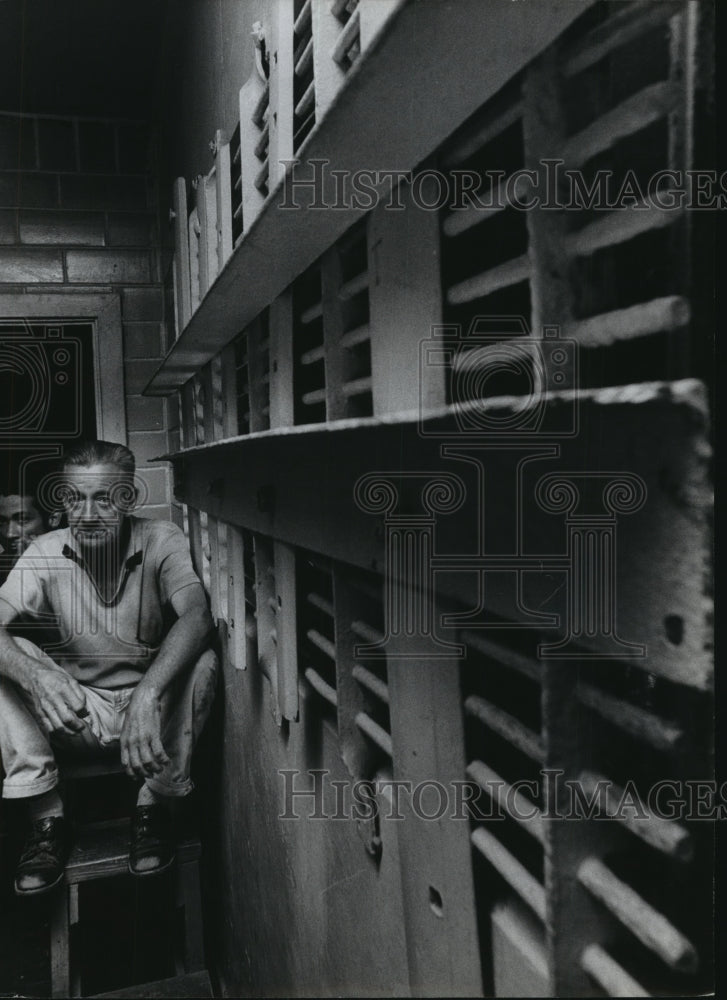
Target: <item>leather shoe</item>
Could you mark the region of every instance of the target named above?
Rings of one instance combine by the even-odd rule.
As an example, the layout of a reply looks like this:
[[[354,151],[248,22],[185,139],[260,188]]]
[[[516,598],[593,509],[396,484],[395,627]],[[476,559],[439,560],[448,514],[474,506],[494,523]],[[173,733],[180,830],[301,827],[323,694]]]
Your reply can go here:
[[[54,816],[33,821],[17,867],[14,885],[16,895],[33,895],[48,892],[61,882],[70,847],[69,827],[64,817]]]
[[[175,846],[172,831],[171,817],[167,807],[160,804],[137,806],[132,817],[129,862],[129,870],[133,875],[142,876],[158,874],[168,869],[175,861]]]

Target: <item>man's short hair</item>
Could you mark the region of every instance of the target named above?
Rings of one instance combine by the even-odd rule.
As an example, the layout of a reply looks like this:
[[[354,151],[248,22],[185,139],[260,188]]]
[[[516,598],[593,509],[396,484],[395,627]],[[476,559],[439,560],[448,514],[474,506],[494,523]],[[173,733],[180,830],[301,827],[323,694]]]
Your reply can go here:
[[[89,466],[99,464],[108,464],[116,466],[124,475],[134,479],[136,465],[134,454],[125,445],[101,440],[90,440],[73,445],[65,454],[62,460],[64,469],[75,466]]]

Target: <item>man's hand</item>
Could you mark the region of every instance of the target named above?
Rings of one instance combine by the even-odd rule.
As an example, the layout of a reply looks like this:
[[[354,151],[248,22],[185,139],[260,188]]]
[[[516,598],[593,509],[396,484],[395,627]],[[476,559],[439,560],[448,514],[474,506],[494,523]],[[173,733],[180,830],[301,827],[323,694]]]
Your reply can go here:
[[[129,776],[148,777],[160,772],[169,760],[161,740],[161,712],[160,699],[155,690],[144,687],[141,682],[132,696],[120,737],[121,761]]]
[[[81,716],[87,714],[86,697],[81,685],[63,670],[39,669],[32,672],[30,680],[30,690],[38,717],[48,733],[61,733],[73,735],[81,731],[85,724]]]

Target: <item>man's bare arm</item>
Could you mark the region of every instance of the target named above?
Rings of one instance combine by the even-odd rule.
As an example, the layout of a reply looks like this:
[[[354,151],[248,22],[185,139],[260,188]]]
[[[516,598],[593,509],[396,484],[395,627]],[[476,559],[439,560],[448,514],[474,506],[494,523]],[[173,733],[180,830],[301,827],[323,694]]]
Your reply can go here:
[[[121,761],[130,775],[146,777],[159,772],[169,760],[161,741],[161,698],[170,685],[192,667],[203,651],[213,625],[202,585],[189,585],[171,597],[172,606],[178,617],[165,638],[152,664],[134,691],[121,734]]]
[[[82,729],[84,724],[80,716],[85,714],[86,699],[82,688],[66,671],[46,660],[39,660],[25,653],[16,643],[5,627],[18,617],[14,609],[6,601],[0,600],[0,675],[11,681],[32,697],[38,717],[48,732],[62,732],[72,734]]]

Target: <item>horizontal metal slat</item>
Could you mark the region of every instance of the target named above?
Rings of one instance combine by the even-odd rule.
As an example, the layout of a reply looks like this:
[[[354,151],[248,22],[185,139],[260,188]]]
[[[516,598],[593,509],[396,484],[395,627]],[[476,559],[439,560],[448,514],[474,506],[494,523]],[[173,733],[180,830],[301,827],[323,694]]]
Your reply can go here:
[[[566,249],[571,256],[585,256],[603,248],[624,243],[644,233],[669,226],[684,214],[680,208],[663,209],[654,204],[643,204],[611,212],[579,230],[568,234],[565,240]]]
[[[605,791],[605,812],[623,825],[639,838],[661,852],[682,861],[690,861],[693,856],[693,844],[689,832],[676,821],[660,817],[650,812],[643,802],[633,807],[627,804],[625,791],[603,776],[589,771],[583,771],[579,777],[579,782],[584,792],[591,797],[597,792],[599,784]]]
[[[317,363],[325,357],[325,349],[324,345],[320,345],[315,347],[301,355],[301,364],[306,365]]]
[[[658,82],[647,87],[628,98],[593,122],[580,132],[568,139],[564,145],[562,154],[567,167],[576,167],[581,166],[600,153],[612,148],[621,140],[638,132],[665,116],[671,108],[674,100],[671,84],[667,82]]]
[[[355,723],[365,734],[371,738],[373,742],[389,756],[392,757],[393,753],[391,736],[365,712],[358,712],[355,717]]]
[[[303,311],[300,316],[300,321],[303,325],[307,325],[322,316],[323,310],[323,305],[321,301],[315,303]]]
[[[498,116],[482,124],[467,135],[447,148],[442,158],[444,169],[457,166],[474,154],[515,123],[518,119],[522,118],[522,106],[521,102],[516,102]]]
[[[296,117],[301,118],[306,114],[313,104],[315,97],[315,82],[313,79],[306,89],[299,102],[295,107],[294,112]]]
[[[586,947],[582,953],[580,962],[581,966],[601,987],[609,996],[620,997],[647,997],[652,996],[600,946],[594,943]]]
[[[544,759],[544,750],[541,738],[518,720],[502,709],[481,697],[476,695],[470,695],[464,702],[465,712],[478,719],[512,745],[538,763],[542,763]]]
[[[328,657],[335,662],[336,658],[336,649],[334,643],[315,629],[311,629],[306,632],[307,638],[320,650]]]
[[[339,342],[342,347],[348,349],[370,340],[370,329],[368,324],[363,324],[345,333],[341,337]]]
[[[513,668],[527,677],[540,683],[542,679],[542,668],[537,661],[527,656],[493,641],[480,634],[465,629],[461,635],[462,640],[470,647],[478,652],[495,660],[502,665]]]
[[[337,691],[323,679],[320,674],[311,667],[305,670],[304,676],[316,692],[333,706],[337,707]]]
[[[617,16],[612,16],[574,44],[574,51],[564,59],[561,72],[567,77],[574,76],[600,61],[612,52],[674,16],[682,13],[680,6],[667,3],[655,3],[651,0],[643,0],[643,2],[625,5]]]
[[[627,884],[620,879],[598,858],[589,858],[582,862],[578,870],[578,879],[591,894],[608,908],[610,912],[648,948],[655,953],[671,968],[681,972],[692,973],[696,971],[699,963],[697,953],[691,942],[660,913]]]
[[[360,14],[357,8],[346,23],[337,39],[335,44],[331,52],[331,57],[337,64],[341,65],[345,60],[348,51],[355,41],[360,31]]]
[[[342,396],[349,398],[371,392],[372,386],[372,377],[369,375],[342,384],[341,389]]]
[[[530,261],[528,255],[524,254],[494,267],[483,273],[467,279],[447,289],[447,301],[452,305],[465,304],[528,279],[530,275]]]
[[[389,703],[389,692],[388,685],[369,670],[357,663],[353,668],[352,675],[359,683],[383,702],[388,705]]]
[[[334,612],[333,604],[313,591],[306,595],[306,600],[312,605],[322,611],[329,616],[333,618]]]
[[[311,20],[311,8],[312,0],[305,0],[305,1],[294,23],[294,33],[300,35]]]
[[[466,767],[466,774],[476,782],[504,812],[520,825],[539,842],[543,845],[545,837],[542,814],[537,805],[527,798],[482,761],[474,760]]]
[[[294,70],[295,75],[299,77],[304,75],[307,70],[311,67],[313,56],[313,38],[311,37],[305,45],[301,54],[295,63]]]
[[[510,852],[490,833],[481,825],[471,833],[471,842],[544,923],[546,919],[546,898],[544,888]]]
[[[362,291],[368,288],[369,284],[369,278],[368,271],[365,270],[352,278],[341,286],[338,292],[338,296],[340,300],[345,301],[349,300]]]
[[[606,346],[621,340],[634,339],[661,332],[668,332],[684,326],[689,322],[691,310],[688,299],[678,296],[668,296],[588,318],[567,324],[564,329],[565,335],[586,347]]]
[[[577,690],[578,699],[602,717],[639,740],[647,742],[658,750],[671,751],[678,749],[682,743],[684,736],[683,730],[677,725],[629,703],[625,699],[614,696],[583,682],[579,682]]]
[[[326,388],[319,388],[321,389],[312,390],[302,395],[301,400],[304,405],[315,405],[326,401]]]
[[[454,237],[462,234],[482,222],[487,221],[519,200],[533,197],[533,187],[531,181],[520,174],[516,179],[512,191],[507,191],[511,184],[509,180],[505,179],[492,191],[480,197],[481,205],[471,204],[464,208],[458,209],[445,217],[442,227],[444,235],[448,237]]]
[[[381,644],[384,639],[384,634],[360,620],[354,620],[351,624],[351,630],[357,635],[368,643],[376,645]]]

